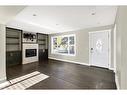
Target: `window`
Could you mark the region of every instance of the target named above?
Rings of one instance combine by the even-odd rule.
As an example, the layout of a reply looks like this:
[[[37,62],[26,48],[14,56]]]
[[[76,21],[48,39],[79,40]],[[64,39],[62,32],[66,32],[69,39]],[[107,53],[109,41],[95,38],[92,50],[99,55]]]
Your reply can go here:
[[[75,35],[74,34],[72,35],[68,35],[60,36],[56,36],[51,38],[52,46],[52,53],[55,54],[71,55],[75,55]]]

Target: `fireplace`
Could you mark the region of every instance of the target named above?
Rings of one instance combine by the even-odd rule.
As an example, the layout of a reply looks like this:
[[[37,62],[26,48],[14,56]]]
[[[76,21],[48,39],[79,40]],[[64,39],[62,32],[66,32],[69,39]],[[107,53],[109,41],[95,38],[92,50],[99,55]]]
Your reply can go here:
[[[38,44],[30,44],[24,43],[23,46],[23,52],[22,50],[23,54],[22,52],[23,56],[23,64],[31,63],[34,62],[38,61]]]
[[[37,49],[26,49],[25,52],[25,57],[32,57],[37,56]]]

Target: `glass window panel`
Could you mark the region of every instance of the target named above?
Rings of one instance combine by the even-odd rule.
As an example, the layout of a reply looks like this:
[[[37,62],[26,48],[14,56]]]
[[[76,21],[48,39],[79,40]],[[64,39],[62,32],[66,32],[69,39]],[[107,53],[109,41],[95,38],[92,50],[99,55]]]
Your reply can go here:
[[[57,38],[53,38],[53,45],[57,45]]]
[[[70,54],[75,54],[74,47],[75,46],[69,46],[69,50]]]
[[[72,37],[69,37],[69,43],[70,45],[74,45],[74,36],[70,36]]]
[[[67,54],[68,52],[68,37],[63,37],[59,38],[60,40],[58,46],[58,53],[62,53],[65,54],[63,53]]]
[[[75,49],[74,44],[75,44],[74,39],[75,39],[74,36],[70,36],[69,35],[65,36],[59,36],[52,38],[52,40],[53,44],[52,42],[53,48],[52,47],[53,51],[52,49],[53,53],[60,54],[75,54],[74,47]]]

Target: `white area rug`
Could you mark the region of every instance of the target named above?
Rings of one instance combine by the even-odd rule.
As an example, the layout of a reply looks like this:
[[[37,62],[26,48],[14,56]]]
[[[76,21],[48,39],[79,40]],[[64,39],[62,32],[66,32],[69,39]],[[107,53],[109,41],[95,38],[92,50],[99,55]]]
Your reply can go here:
[[[30,87],[38,83],[43,80],[48,79],[46,78],[50,77],[37,71],[33,72],[29,74],[19,77],[9,81],[8,84],[7,83],[4,87],[3,85],[1,89],[3,88],[3,90],[25,90],[25,89]]]

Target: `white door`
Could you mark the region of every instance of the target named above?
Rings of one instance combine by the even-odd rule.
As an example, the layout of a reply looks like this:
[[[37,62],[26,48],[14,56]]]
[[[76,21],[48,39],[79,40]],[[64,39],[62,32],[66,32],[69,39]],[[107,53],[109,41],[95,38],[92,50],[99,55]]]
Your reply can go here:
[[[109,39],[110,30],[103,30],[105,31],[101,31],[93,32],[89,33],[89,49],[90,57],[89,55],[90,59],[90,61],[89,59],[91,65],[101,67],[108,68],[109,66],[108,67],[110,60],[110,51],[109,53],[110,45],[110,37]]]

